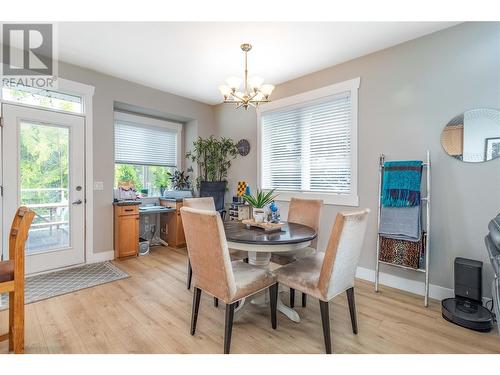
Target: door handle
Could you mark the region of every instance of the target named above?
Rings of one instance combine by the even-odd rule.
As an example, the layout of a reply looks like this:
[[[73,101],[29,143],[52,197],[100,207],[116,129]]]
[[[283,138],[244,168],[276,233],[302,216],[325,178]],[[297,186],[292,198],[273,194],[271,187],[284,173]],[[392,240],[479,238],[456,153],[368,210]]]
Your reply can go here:
[[[72,201],[72,205],[79,205],[83,203],[81,199],[79,199],[73,202]]]

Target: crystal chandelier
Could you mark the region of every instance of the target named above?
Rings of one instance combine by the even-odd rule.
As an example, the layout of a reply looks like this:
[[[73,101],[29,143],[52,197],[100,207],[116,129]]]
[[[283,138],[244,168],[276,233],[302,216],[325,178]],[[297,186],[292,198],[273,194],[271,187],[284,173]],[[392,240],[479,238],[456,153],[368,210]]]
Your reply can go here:
[[[224,103],[235,103],[237,108],[243,107],[246,111],[249,106],[256,107],[261,103],[265,103],[270,101],[270,96],[275,87],[270,84],[263,84],[264,80],[259,77],[253,77],[248,80],[247,59],[247,53],[251,50],[252,46],[246,42],[240,46],[245,55],[245,65],[243,85],[243,91],[239,91],[242,83],[242,79],[238,77],[231,77],[226,80],[226,84],[218,87],[224,98]]]

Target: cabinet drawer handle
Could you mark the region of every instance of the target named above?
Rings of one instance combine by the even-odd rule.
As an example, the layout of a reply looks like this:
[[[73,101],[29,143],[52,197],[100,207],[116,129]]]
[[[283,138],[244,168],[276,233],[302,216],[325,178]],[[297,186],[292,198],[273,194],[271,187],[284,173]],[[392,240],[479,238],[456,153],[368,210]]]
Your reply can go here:
[[[123,209],[125,210],[123,211],[130,212],[134,211],[134,209],[129,209],[131,208],[127,209]]]

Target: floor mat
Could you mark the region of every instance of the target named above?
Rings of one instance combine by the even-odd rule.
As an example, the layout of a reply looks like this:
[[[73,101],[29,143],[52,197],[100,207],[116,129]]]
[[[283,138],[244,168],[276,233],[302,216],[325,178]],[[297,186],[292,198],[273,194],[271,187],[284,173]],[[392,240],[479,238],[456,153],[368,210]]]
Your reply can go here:
[[[27,277],[25,283],[25,303],[27,304],[91,287],[130,277],[129,275],[108,261],[109,262],[96,263],[34,276]],[[8,309],[8,294],[2,294],[0,298],[0,310]]]

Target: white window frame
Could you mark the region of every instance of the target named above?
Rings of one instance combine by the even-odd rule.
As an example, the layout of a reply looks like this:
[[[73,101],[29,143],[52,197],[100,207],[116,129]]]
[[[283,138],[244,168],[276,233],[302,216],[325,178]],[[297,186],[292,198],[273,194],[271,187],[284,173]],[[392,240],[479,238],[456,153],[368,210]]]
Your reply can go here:
[[[257,146],[258,186],[262,188],[263,159],[261,155],[262,151],[262,125],[261,121],[262,115],[268,112],[280,110],[293,106],[297,106],[346,92],[350,92],[351,104],[351,130],[350,134],[351,140],[350,158],[351,162],[351,188],[349,194],[343,194],[332,192],[289,191],[275,190],[279,194],[276,200],[281,201],[290,201],[291,198],[299,195],[303,198],[310,199],[322,199],[325,204],[331,205],[354,206],[359,206],[358,189],[358,149],[357,144],[358,122],[358,92],[360,85],[360,76],[353,79],[316,89],[261,105],[257,110]]]
[[[143,115],[137,115],[119,111],[115,109],[114,113],[114,117],[113,132],[114,133],[116,121],[123,121],[137,124],[138,126],[142,125],[147,126],[157,127],[170,130],[176,132],[176,168],[180,170],[182,167],[182,125],[183,124],[167,120],[154,118]],[[116,165],[116,161],[114,153],[113,154],[114,165]],[[114,140],[113,136],[113,152],[115,148]],[[148,198],[152,198],[153,196],[148,196]]]

